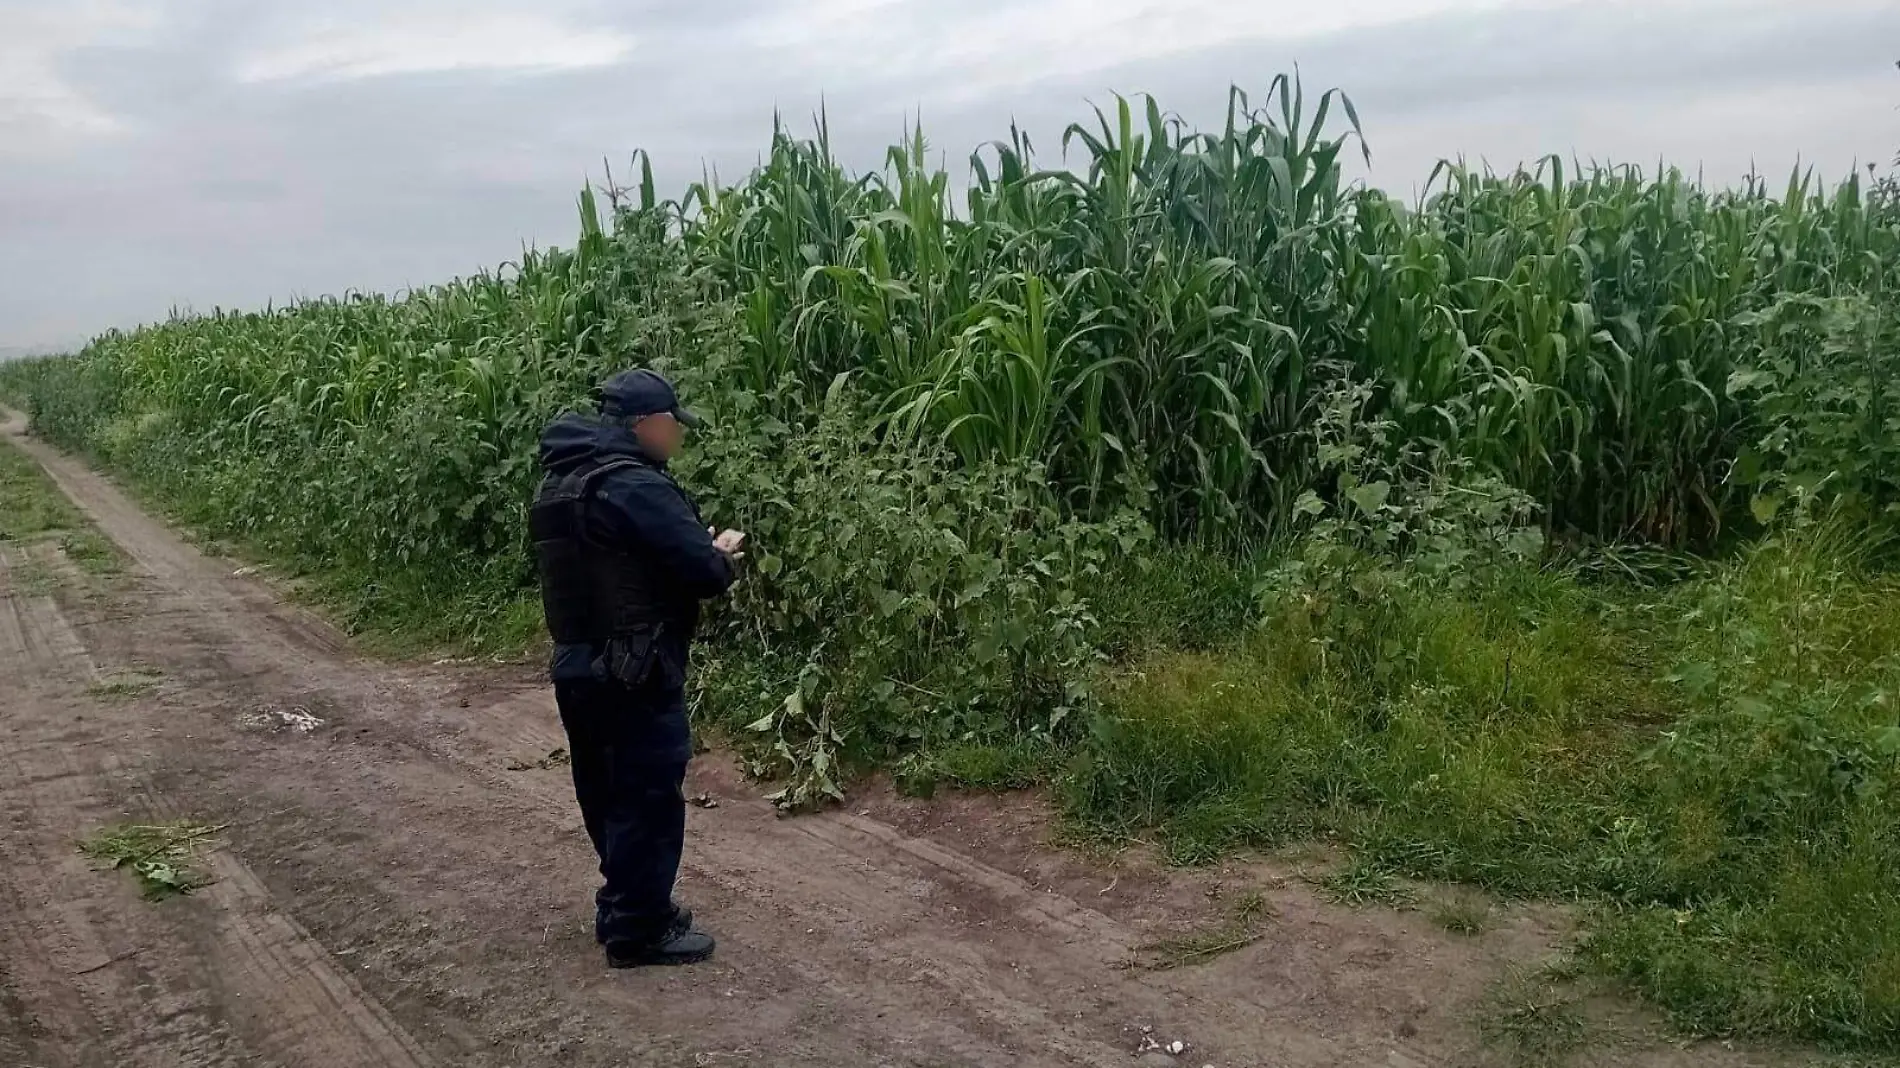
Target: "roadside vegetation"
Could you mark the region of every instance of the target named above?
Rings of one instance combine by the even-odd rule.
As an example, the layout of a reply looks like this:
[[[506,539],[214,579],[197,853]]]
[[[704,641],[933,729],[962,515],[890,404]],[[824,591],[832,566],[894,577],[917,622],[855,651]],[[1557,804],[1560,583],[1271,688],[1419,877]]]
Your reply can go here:
[[[1876,1053],[1900,1047],[1900,597],[1890,537],[1900,506],[1900,195],[1872,175],[1709,189],[1679,173],[1542,162],[1505,175],[1445,164],[1417,204],[1343,180],[1341,160],[1366,148],[1351,103],[1282,78],[1211,132],[1194,131],[1150,101],[1115,101],[1041,152],[1017,129],[971,155],[964,194],[917,131],[863,176],[834,160],[822,116],[808,140],[779,128],[755,173],[662,200],[640,156],[630,185],[583,193],[578,243],[438,288],[186,318],[97,339],[78,355],[0,367],[0,393],[29,408],[36,431],[109,467],[185,521],[297,571],[347,622],[369,633],[467,649],[522,650],[540,625],[523,531],[539,427],[605,373],[638,362],[668,372],[715,421],[680,467],[715,522],[752,532],[751,573],[716,615],[695,705],[795,807],[824,803],[863,768],[892,765],[906,785],[1048,786],[1097,833],[1153,835],[1180,862],[1313,837],[1338,843],[1353,860],[1325,889],[1357,904],[1388,900],[1412,877],[1577,901],[1591,918],[1578,958],[1704,1033],[1794,1036]],[[1175,948],[1184,960],[1246,936]]]
[[[78,532],[86,525],[75,507],[58,490],[36,462],[4,439],[0,437],[0,505],[0,542],[22,543],[26,540]]]
[[[5,440],[0,438],[0,549],[9,544],[20,546],[43,541],[55,542],[60,553],[81,569],[94,575],[117,572],[124,562],[120,552],[89,523],[51,481],[35,461]],[[24,554],[13,559],[15,587],[39,590],[51,586],[51,579],[39,562]]]

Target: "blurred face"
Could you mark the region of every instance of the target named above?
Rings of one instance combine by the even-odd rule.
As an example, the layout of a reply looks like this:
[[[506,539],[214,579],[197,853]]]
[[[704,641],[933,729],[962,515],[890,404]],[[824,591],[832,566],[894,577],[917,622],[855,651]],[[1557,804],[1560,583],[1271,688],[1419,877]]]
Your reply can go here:
[[[671,413],[658,413],[637,418],[632,424],[632,432],[643,448],[659,459],[669,461],[678,454],[685,436],[685,428]]]

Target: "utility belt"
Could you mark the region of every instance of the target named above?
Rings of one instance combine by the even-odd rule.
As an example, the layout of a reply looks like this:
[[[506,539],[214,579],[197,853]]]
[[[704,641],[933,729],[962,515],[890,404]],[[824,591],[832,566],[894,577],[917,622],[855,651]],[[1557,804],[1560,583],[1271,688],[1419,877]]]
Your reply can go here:
[[[625,632],[608,639],[591,665],[596,678],[615,681],[632,689],[656,688],[671,691],[684,686],[684,664],[674,663],[674,657],[668,653],[664,639],[674,624],[662,621],[636,625]]]

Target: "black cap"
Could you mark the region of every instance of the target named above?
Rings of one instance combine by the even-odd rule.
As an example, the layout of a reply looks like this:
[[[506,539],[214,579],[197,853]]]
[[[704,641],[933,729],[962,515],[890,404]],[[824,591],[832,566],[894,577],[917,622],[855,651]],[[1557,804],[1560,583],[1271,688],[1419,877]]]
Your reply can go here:
[[[636,369],[615,374],[603,381],[596,390],[596,399],[601,413],[606,416],[631,419],[660,413],[670,413],[683,424],[690,427],[702,426],[703,420],[680,405],[675,387],[658,373],[645,369]]]

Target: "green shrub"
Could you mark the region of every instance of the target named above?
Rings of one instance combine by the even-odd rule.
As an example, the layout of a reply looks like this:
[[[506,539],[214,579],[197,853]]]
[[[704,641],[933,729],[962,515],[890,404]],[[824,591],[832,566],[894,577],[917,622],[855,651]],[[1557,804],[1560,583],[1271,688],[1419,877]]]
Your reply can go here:
[[[1755,518],[1766,524],[1784,509],[1815,501],[1888,525],[1900,512],[1900,307],[1876,294],[1833,297],[1786,295],[1765,311],[1738,318],[1739,324],[1757,329],[1762,337],[1760,361],[1729,376],[1728,393],[1747,398],[1761,431],[1737,459],[1736,478],[1756,491],[1751,503]]]
[[[748,531],[750,557],[743,580],[720,612],[725,648],[713,706],[728,711],[727,727],[767,737],[791,781],[784,800],[799,805],[836,792],[834,766],[840,752],[861,760],[880,759],[919,747],[1056,735],[1074,713],[1089,706],[1091,678],[1101,657],[1097,623],[1086,594],[1112,558],[1145,550],[1148,530],[1135,516],[1101,522],[1064,519],[1036,466],[961,468],[947,451],[889,441],[842,391],[797,423],[771,418],[722,426],[680,468],[712,504],[708,519]]]

